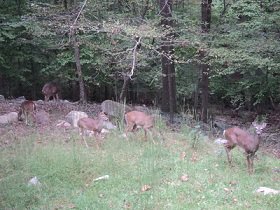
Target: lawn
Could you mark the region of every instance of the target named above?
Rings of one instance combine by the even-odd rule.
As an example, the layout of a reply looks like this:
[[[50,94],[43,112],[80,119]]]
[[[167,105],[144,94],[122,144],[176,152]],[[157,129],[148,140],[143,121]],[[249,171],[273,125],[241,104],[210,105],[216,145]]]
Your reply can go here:
[[[280,190],[280,175],[274,169],[280,167],[279,160],[267,155],[260,149],[257,160],[255,160],[255,172],[252,176],[247,173],[245,157],[240,149],[233,150],[234,168],[228,166],[225,152],[221,146],[214,143],[203,135],[184,126],[179,132],[172,132],[167,128],[161,128],[161,135],[155,134],[150,134],[147,142],[144,142],[144,132],[131,133],[126,140],[120,131],[109,134],[102,141],[101,147],[97,148],[93,140],[88,137],[87,141],[91,146],[87,149],[81,141],[77,131],[64,131],[52,129],[43,132],[34,128],[23,136],[10,132],[0,137],[1,142],[11,138],[14,142],[0,149],[0,209],[255,209],[280,209],[280,195],[264,195],[255,193],[257,188],[263,186]],[[29,180],[36,175],[40,184],[28,186]],[[95,179],[108,174],[108,178],[95,181]]]

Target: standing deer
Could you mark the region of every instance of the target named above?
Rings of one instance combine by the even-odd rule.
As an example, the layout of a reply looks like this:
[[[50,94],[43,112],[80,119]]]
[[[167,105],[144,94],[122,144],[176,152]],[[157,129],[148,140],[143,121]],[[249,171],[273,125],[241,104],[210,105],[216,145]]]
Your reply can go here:
[[[85,139],[85,134],[86,130],[91,131],[93,131],[95,136],[98,134],[100,134],[102,129],[107,121],[109,120],[107,116],[104,112],[100,112],[97,119],[94,119],[86,117],[79,119],[77,123],[78,127],[79,127],[80,133],[82,136],[82,138],[86,145],[87,148],[88,146],[88,145]]]
[[[237,145],[245,150],[245,153],[247,158],[247,162],[248,170],[249,174],[253,173],[254,169],[253,168],[253,161],[255,154],[259,147],[260,141],[260,136],[262,132],[262,130],[266,127],[266,123],[256,124],[258,123],[254,122],[251,124],[254,126],[255,130],[255,134],[253,135],[249,134],[248,132],[241,129],[239,127],[235,127],[229,128],[224,131],[224,136],[227,141],[224,145],[227,153],[227,156],[230,167],[232,163],[232,157],[230,153],[231,150]]]
[[[28,121],[31,116],[34,120],[35,119],[35,115],[36,107],[35,103],[33,101],[27,100],[28,101],[24,101],[20,106],[19,112],[18,115],[18,120],[23,120],[22,115],[24,116],[26,125],[28,124]]]
[[[45,101],[49,101],[51,96],[54,100],[58,100],[59,98],[60,88],[58,84],[54,82],[49,82],[45,84],[42,89],[42,90],[43,95],[44,93]]]
[[[127,127],[126,128],[126,133],[129,131],[133,131],[138,126],[142,127],[144,129],[145,133],[145,140],[147,140],[147,131],[152,128],[153,128],[154,124],[154,120],[152,116],[148,115],[143,112],[139,111],[132,111],[125,114],[125,119]]]

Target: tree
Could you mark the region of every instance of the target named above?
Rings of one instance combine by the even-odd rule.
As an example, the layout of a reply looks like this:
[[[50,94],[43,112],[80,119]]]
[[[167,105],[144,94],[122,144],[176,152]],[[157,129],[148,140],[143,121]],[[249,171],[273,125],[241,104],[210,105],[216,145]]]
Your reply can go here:
[[[162,44],[161,48],[162,54],[161,58],[162,64],[162,96],[161,109],[164,111],[169,111],[170,115],[170,121],[173,122],[174,112],[176,112],[176,79],[175,75],[174,54],[174,48],[172,44],[172,40],[174,37],[174,33],[172,33],[173,22],[172,17],[172,0],[160,0],[160,13],[162,17],[161,24],[164,30],[166,35],[162,39]]]
[[[208,104],[209,84],[209,66],[207,63],[203,63],[206,56],[207,50],[202,48],[199,51],[201,62],[201,70],[202,74],[201,85],[202,94],[201,96],[202,100],[201,107],[201,114],[202,121],[206,123],[207,122],[208,108]],[[210,29],[211,19],[211,8],[212,0],[202,0],[201,5],[201,24],[202,34],[206,34],[209,33]]]

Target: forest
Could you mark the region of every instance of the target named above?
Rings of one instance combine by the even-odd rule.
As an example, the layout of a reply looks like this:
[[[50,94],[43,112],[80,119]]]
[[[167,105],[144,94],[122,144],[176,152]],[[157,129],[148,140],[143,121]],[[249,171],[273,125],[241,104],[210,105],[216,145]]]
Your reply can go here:
[[[44,84],[49,81],[57,81],[61,86],[63,99],[84,102],[101,102],[107,99],[138,104],[153,105],[172,114],[187,109],[194,110],[205,123],[209,117],[211,105],[218,105],[218,109],[229,108],[235,112],[242,110],[255,111],[259,114],[265,114],[268,110],[279,111],[280,95],[280,0],[156,0],[82,0],[1,0],[0,11],[0,93],[7,98],[15,98],[21,96],[34,100],[43,98],[41,91]]]
[[[0,209],[181,209],[280,209],[280,140],[280,0],[0,0]],[[55,92],[49,91],[54,83]]]

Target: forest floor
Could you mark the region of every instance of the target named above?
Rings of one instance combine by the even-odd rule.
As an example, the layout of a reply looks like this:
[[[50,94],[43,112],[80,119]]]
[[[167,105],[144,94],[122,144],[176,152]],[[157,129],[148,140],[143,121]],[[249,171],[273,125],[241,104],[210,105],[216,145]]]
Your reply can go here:
[[[86,138],[90,148],[85,147],[77,130],[73,128],[64,129],[56,126],[58,120],[63,120],[66,114],[73,110],[85,111],[90,116],[95,116],[100,110],[100,104],[81,105],[73,103],[36,102],[39,110],[43,109],[50,114],[50,123],[44,126],[28,125],[23,122],[17,122],[7,125],[0,125],[0,209],[245,209],[280,209],[280,195],[264,195],[255,191],[260,187],[267,187],[276,190],[280,189],[278,152],[279,144],[274,144],[273,148],[268,144],[261,145],[258,155],[254,162],[255,174],[248,175],[245,158],[240,149],[233,150],[234,168],[229,167],[223,146],[214,144],[214,139],[218,137],[211,132],[201,131],[185,117],[176,116],[176,125],[166,125],[163,116],[161,121],[156,121],[156,130],[161,130],[161,135],[149,134],[148,141],[144,141],[144,132],[130,133],[126,139],[123,135],[123,127],[106,135],[99,148],[91,137]],[[0,102],[0,114],[18,110],[20,102],[15,100]],[[272,135],[271,122],[268,122],[268,128],[264,134],[268,136]],[[228,122],[235,124],[235,119],[229,118]],[[188,122],[192,127],[187,126]]]
[[[50,114],[50,122],[46,125],[36,127],[43,132],[45,130],[62,130],[56,127],[58,120],[65,120],[65,116],[71,111],[73,110],[86,112],[90,117],[95,117],[101,110],[100,104],[96,103],[90,103],[82,105],[78,103],[72,103],[67,101],[63,101],[58,103],[51,101],[47,103],[40,101],[36,102],[37,110],[43,110]],[[261,149],[269,154],[273,154],[275,157],[280,158],[280,112],[273,112],[269,111],[266,115],[266,121],[267,125],[262,135]],[[170,125],[168,122],[168,114],[160,113],[162,114],[162,118],[166,123],[170,130],[175,132],[180,130],[181,126],[185,123],[192,128],[197,128],[197,125],[200,125],[199,128],[210,140],[214,140],[217,138],[222,137],[222,130],[216,129],[210,125],[195,121],[193,115],[190,113],[180,113],[175,115],[174,124]],[[220,110],[212,110],[215,115],[215,119],[212,121],[222,124],[226,127],[233,126],[238,126],[242,128],[250,128],[251,123],[255,118],[257,113],[246,111],[241,111],[238,115],[233,117],[231,110],[223,110],[222,114]],[[6,100],[4,101],[0,101],[0,115],[2,115],[11,112],[18,112],[22,100]],[[22,122],[17,122],[12,125],[14,126],[9,126],[15,134],[20,136],[27,132],[28,133],[31,129]],[[0,125],[0,136],[10,131],[6,127]],[[0,147],[11,143],[8,139],[7,142],[0,142]]]

